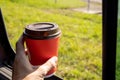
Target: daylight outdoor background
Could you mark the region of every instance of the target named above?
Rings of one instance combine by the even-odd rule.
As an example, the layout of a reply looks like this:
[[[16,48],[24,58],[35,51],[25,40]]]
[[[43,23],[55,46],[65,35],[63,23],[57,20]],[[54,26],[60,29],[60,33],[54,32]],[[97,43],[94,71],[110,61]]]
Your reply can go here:
[[[59,77],[61,77],[65,80],[101,80],[102,78],[102,16],[99,14],[91,14],[74,11],[75,8],[81,8],[87,6],[86,2],[83,2],[83,0],[0,0],[0,7],[2,10],[3,15],[10,42],[14,49],[15,49],[15,44],[18,39],[23,32],[26,25],[37,22],[52,22],[57,23],[62,31],[62,34],[60,42],[59,50],[59,54],[58,69],[56,73]]]
[[[118,0],[119,4],[118,2],[118,21],[117,34],[117,50],[116,63],[116,80],[120,80],[120,0]]]

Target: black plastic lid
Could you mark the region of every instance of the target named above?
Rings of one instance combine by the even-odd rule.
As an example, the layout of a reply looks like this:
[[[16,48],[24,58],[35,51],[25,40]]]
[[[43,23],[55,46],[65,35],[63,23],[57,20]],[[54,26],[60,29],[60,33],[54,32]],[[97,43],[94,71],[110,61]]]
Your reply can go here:
[[[57,24],[44,22],[45,23],[37,23],[28,25],[25,29],[24,34],[26,36],[29,38],[36,39],[47,39],[59,36],[61,33],[60,29],[59,29]]]

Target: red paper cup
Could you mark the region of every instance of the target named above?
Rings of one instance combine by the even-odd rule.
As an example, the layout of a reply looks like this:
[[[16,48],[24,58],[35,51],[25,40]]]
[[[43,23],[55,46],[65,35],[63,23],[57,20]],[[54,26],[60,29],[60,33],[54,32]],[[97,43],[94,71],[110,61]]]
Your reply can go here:
[[[29,59],[31,64],[35,66],[38,66],[43,64],[49,59],[54,56],[58,56],[58,49],[60,36],[61,32],[57,25],[52,23],[37,23],[29,25],[25,28],[25,29],[24,33],[26,45],[27,48],[29,53]],[[50,76],[57,70],[54,68],[52,69],[48,72],[46,76]]]

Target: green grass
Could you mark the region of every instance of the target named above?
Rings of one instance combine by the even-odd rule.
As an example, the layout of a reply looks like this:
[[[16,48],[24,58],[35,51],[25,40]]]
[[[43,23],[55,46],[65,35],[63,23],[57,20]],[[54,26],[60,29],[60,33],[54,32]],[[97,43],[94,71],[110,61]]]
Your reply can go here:
[[[119,50],[120,46],[120,34],[119,36],[120,30],[120,18],[118,21],[118,27],[117,31],[118,29],[117,34],[117,54],[116,59],[117,57],[116,62],[116,80],[120,80],[120,48]]]
[[[41,0],[41,2],[38,0],[33,0],[35,1],[29,0],[28,4],[26,1],[28,0],[3,0],[1,1],[0,2],[0,6],[1,6],[7,29],[9,38],[12,46],[15,48],[15,44],[19,37],[22,33],[23,32],[26,25],[37,22],[52,22],[57,23],[62,31],[62,34],[60,42],[59,52],[59,56],[58,69],[56,73],[59,76],[63,78],[65,79],[63,80],[101,80],[102,78],[102,52],[102,19],[101,15],[89,14],[82,13],[78,12],[70,11],[72,10],[68,8],[80,7],[82,6],[77,3],[76,4],[77,0],[57,0],[60,2],[56,3],[58,4],[52,5],[54,2],[54,0],[53,1],[53,3],[46,2],[51,0]],[[62,8],[65,6],[67,5],[67,8]],[[64,4],[63,6],[61,5],[59,5],[63,3]],[[68,1],[68,3],[66,2],[64,1]]]
[[[12,2],[17,3],[28,6],[30,6],[38,8],[44,8],[42,9],[47,8],[49,9],[50,8],[62,8],[60,9],[73,8],[83,6],[85,6],[85,3],[80,1],[81,0],[69,0],[71,1],[67,0],[11,0]]]

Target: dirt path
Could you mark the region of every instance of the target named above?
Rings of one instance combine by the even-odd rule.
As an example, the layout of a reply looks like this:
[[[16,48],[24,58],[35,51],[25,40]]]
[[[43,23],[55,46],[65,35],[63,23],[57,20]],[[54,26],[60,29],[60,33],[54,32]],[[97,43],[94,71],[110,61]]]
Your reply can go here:
[[[89,0],[90,2],[88,5],[88,0],[82,0],[80,1],[86,2],[86,6],[84,7],[72,9],[72,10],[82,12],[94,14],[102,14],[102,0]]]

